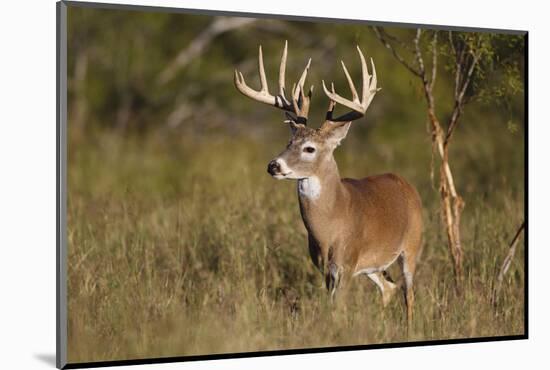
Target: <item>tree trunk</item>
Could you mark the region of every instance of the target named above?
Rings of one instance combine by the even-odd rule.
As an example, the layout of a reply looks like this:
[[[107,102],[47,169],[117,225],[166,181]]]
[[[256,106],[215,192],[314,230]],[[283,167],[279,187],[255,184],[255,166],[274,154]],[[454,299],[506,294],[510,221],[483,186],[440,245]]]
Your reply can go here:
[[[436,147],[441,159],[440,170],[440,189],[441,207],[442,215],[448,240],[448,245],[453,264],[456,288],[460,291],[462,287],[463,277],[463,252],[460,234],[460,226],[461,214],[465,204],[462,198],[457,192],[454,183],[454,181],[448,158],[448,148],[445,144],[444,134],[440,124],[435,114],[433,107],[430,107],[428,111],[429,115],[432,144]]]

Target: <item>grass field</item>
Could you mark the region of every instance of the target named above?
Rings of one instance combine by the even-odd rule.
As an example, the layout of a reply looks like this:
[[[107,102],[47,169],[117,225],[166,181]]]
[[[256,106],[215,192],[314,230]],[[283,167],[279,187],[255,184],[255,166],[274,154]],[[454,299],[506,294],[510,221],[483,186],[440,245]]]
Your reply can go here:
[[[416,301],[413,330],[407,339],[403,296],[397,294],[387,309],[382,309],[381,297],[374,284],[365,277],[355,278],[335,306],[329,305],[322,276],[309,260],[305,232],[299,213],[294,183],[274,180],[265,172],[266,163],[286,145],[284,139],[267,134],[260,139],[250,135],[209,132],[194,136],[159,132],[146,136],[124,136],[115,131],[90,134],[70,130],[68,160],[68,300],[69,304],[68,361],[73,362],[363,344],[524,334],[524,238],[504,283],[498,307],[494,310],[489,301],[491,288],[510,241],[524,217],[524,162],[523,132],[510,133],[489,123],[459,127],[450,157],[459,189],[466,202],[462,225],[466,278],[462,295],[454,291],[452,267],[439,217],[437,192],[430,186],[430,142],[422,128],[412,134],[378,140],[376,129],[367,138],[351,133],[336,154],[342,176],[359,177],[382,172],[397,172],[416,185],[424,202],[425,248],[415,279]],[[400,276],[396,265],[389,271],[396,277]]]

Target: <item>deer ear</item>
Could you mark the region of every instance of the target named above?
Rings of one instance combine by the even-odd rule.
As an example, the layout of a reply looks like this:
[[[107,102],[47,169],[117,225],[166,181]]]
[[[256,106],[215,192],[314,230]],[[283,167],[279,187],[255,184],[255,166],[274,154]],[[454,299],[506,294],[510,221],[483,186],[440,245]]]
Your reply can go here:
[[[328,135],[328,141],[336,147],[340,145],[341,141],[345,138],[348,132],[351,125],[351,121],[343,124],[339,124],[334,122],[327,122],[326,127]]]

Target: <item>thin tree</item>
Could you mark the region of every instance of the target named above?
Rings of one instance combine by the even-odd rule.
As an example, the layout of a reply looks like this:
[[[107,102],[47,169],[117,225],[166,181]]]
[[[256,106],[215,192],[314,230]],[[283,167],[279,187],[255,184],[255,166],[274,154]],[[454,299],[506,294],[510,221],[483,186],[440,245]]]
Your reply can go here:
[[[508,252],[500,269],[496,279],[492,294],[491,299],[492,304],[496,307],[498,298],[502,285],[505,276],[511,264],[521,235],[525,228],[525,221],[523,221],[518,229],[515,234],[510,244]]]
[[[486,44],[487,40],[484,35],[472,33],[468,34],[464,33],[429,31],[417,29],[412,42],[406,42],[390,34],[380,27],[373,27],[376,36],[392,54],[396,60],[420,80],[427,105],[427,109],[432,148],[432,181],[434,166],[433,156],[437,153],[440,159],[439,172],[439,190],[442,216],[447,237],[449,250],[453,262],[456,285],[460,290],[464,275],[463,268],[464,255],[460,231],[461,216],[465,203],[456,188],[449,157],[449,147],[468,97],[467,93],[471,85],[473,76],[482,56],[489,50]],[[453,103],[447,122],[443,125],[436,112],[436,100],[434,96],[434,91],[438,70],[438,59],[443,50],[451,62],[451,70],[454,76]],[[447,37],[446,43],[447,48],[438,47],[439,38],[443,36]],[[406,50],[412,56],[406,59],[399,50]],[[425,59],[427,55],[431,59]]]

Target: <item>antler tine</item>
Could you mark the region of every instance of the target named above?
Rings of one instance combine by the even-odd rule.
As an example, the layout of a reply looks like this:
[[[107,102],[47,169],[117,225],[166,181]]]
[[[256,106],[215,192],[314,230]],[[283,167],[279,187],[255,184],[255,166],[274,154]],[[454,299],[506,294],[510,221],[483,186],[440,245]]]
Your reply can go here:
[[[281,60],[279,71],[279,95],[282,97],[286,100],[285,93],[285,83],[286,65],[288,49],[288,42],[289,41],[285,40],[285,44]],[[288,101],[285,102],[288,103]]]
[[[261,91],[256,91],[251,88],[247,85],[243,76],[241,72],[235,70],[234,82],[236,87],[242,94],[251,98],[257,101],[270,105],[277,106],[277,103],[275,97],[265,93]]]
[[[306,96],[304,90],[304,86],[308,71],[310,67],[311,63],[311,58],[310,58],[297,84],[293,84],[292,95],[292,101],[297,119],[298,123],[302,123],[305,124],[308,116],[310,103],[310,99],[312,95],[313,89],[313,84],[310,88]]]
[[[269,94],[267,82],[263,60],[262,46],[260,44],[259,48],[258,65],[260,77],[261,85],[261,90],[259,91]]]
[[[308,62],[297,84],[296,88],[293,92],[293,99],[298,99],[299,97],[299,90],[303,91],[304,84],[307,76],[308,71],[310,67],[311,62],[311,58],[309,58]]]
[[[367,106],[370,105],[370,104],[374,97],[375,93],[381,89],[382,88],[377,88],[377,76],[375,66],[372,58],[370,58],[371,65],[372,69],[372,76],[370,76],[369,90],[365,92],[365,86],[363,89],[364,100],[368,100]],[[367,69],[366,64],[367,63],[364,63],[364,67],[365,71]]]
[[[294,92],[293,100],[299,102],[299,110],[296,110],[298,118],[305,124],[309,113],[310,103],[313,92],[314,86],[312,85],[310,86],[309,91],[305,94],[304,86],[311,63],[311,58],[309,58],[308,62],[298,82],[297,88]]]
[[[360,58],[361,63],[362,79],[363,79],[362,86],[362,101],[365,102],[368,100],[369,93],[370,89],[371,77],[368,72],[366,61],[364,56],[359,47],[360,46],[357,46],[357,50]],[[373,66],[373,64],[372,59],[371,57],[371,62]],[[373,68],[373,73],[375,73],[374,69]]]
[[[357,91],[351,78],[343,60],[341,62],[343,70],[347,79],[350,89],[352,93],[352,98],[354,102],[359,102],[358,97]],[[362,85],[365,86],[365,84]]]
[[[332,121],[333,119],[333,115],[332,117],[334,110],[336,104],[334,100],[330,99],[329,100],[329,104],[326,115],[326,120],[328,121]],[[335,93],[334,87],[334,83],[332,83],[331,86],[332,93]]]
[[[335,93],[334,88],[330,92],[326,86],[324,80],[322,81],[324,92],[332,101],[352,109],[353,110],[333,120],[335,121],[351,121],[360,118],[364,115],[374,96],[378,90],[376,86],[377,82],[376,71],[371,57],[371,61],[373,76],[369,75],[364,55],[357,45],[357,49],[361,61],[362,79],[362,93],[360,101],[355,87],[347,69],[343,61],[342,62],[342,66],[352,94],[352,100],[346,99]]]
[[[308,117],[309,110],[310,106],[310,103],[314,88],[314,85],[311,85],[307,95],[304,95],[303,90],[301,90],[302,106],[302,115],[306,117]]]
[[[292,90],[291,102],[285,95],[285,82],[286,66],[288,51],[288,43],[286,40],[279,69],[279,90],[278,95],[272,95],[269,93],[263,60],[263,54],[261,45],[259,46],[258,57],[258,65],[261,87],[258,91],[251,88],[247,85],[243,76],[239,71],[235,70],[234,83],[237,89],[244,95],[252,99],[281,109],[289,113],[287,116],[300,123],[305,124],[307,119],[310,98],[314,87],[312,86],[307,96],[303,94],[303,87],[311,62],[310,58],[305,69],[300,78],[297,85],[295,84]]]
[[[297,113],[300,112],[299,101],[299,97],[298,99],[294,98],[293,97],[292,102],[294,109],[295,113],[296,111],[296,116],[300,115]],[[301,90],[299,86],[295,89]]]
[[[324,80],[322,80],[323,88],[326,95],[332,100],[357,112],[363,112],[363,109],[361,105],[357,103],[344,98],[339,95],[335,93],[330,92],[326,87]]]

